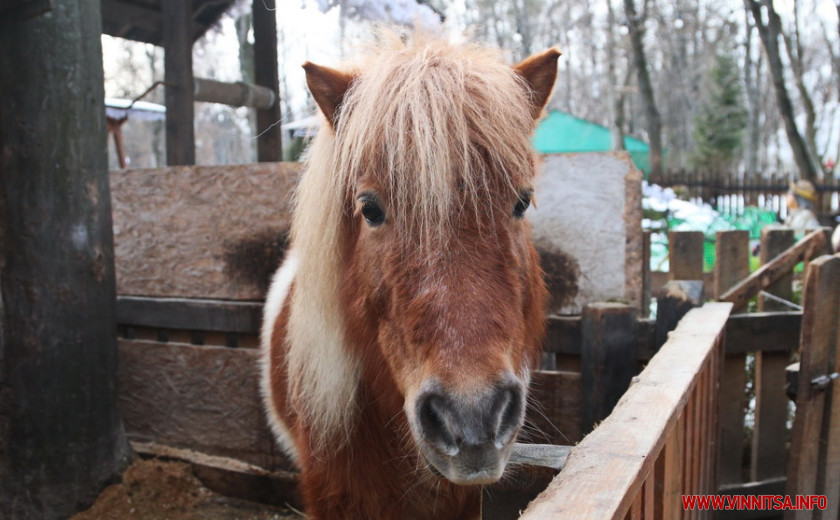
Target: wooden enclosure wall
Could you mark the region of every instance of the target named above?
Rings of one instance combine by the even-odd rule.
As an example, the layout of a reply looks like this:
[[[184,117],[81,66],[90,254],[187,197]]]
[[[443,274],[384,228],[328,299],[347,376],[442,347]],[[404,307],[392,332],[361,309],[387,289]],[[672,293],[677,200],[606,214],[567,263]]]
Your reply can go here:
[[[666,343],[623,396],[610,416],[572,450],[564,468],[544,492],[530,505],[521,518],[526,519],[558,518],[599,519],[648,518],[667,519],[679,518],[682,513],[681,495],[714,493],[716,489],[714,456],[717,434],[717,391],[725,327],[731,304],[708,304],[688,313]],[[711,513],[697,511],[696,518],[708,518]]]
[[[296,163],[262,163],[234,166],[171,167],[147,170],[115,170],[110,175],[113,210],[117,291],[120,295],[241,300],[258,300],[264,298],[268,281],[282,258],[290,216],[291,194],[299,176],[300,165]]]

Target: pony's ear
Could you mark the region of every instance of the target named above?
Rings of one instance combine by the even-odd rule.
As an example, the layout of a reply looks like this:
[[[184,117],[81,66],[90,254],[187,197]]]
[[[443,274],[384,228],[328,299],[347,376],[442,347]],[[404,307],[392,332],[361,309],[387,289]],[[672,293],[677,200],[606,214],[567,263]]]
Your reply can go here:
[[[326,67],[317,65],[307,61],[303,66],[306,74],[307,85],[316,102],[334,129],[337,122],[339,109],[346,93],[354,79],[354,75]]]
[[[553,47],[541,53],[532,55],[513,68],[525,81],[530,89],[530,100],[532,108],[532,115],[535,119],[539,118],[551,94],[557,75],[557,60],[562,54],[557,48]]]

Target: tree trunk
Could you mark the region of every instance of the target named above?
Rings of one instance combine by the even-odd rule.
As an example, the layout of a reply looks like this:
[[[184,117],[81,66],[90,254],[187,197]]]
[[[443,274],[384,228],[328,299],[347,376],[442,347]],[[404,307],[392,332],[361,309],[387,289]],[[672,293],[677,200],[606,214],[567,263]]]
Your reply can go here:
[[[611,148],[614,150],[624,150],[623,127],[623,96],[620,98],[617,92],[617,82],[615,70],[615,47],[616,47],[614,34],[615,28],[615,21],[614,10],[612,4],[612,0],[607,0],[608,13],[607,34],[607,59],[608,63],[607,84],[607,90],[609,99],[610,111],[610,120]]]
[[[754,63],[752,53],[752,38],[754,26],[750,21],[749,13],[745,11],[745,25],[746,33],[744,67],[744,76],[746,97],[749,113],[747,123],[747,141],[745,149],[745,178],[749,180],[758,177],[758,154],[760,143],[760,113],[761,109],[760,98],[760,90],[762,65],[760,52]]]
[[[642,106],[646,117],[646,123],[650,149],[650,175],[654,178],[661,178],[662,172],[662,142],[661,117],[657,108],[647,64],[647,59],[644,47],[644,32],[645,12],[641,15],[636,14],[634,0],[624,0],[624,4],[632,50],[633,64],[636,69]]]
[[[805,141],[796,126],[793,105],[784,81],[784,66],[781,60],[778,39],[781,34],[781,21],[773,7],[771,0],[744,0],[746,8],[752,13],[768,62],[773,83],[777,105],[801,178],[814,182],[817,180],[817,171],[810,157]],[[762,6],[767,10],[767,22],[762,15]]]
[[[793,74],[794,81],[797,88],[802,106],[806,116],[804,138],[812,162],[817,170],[821,170],[821,160],[816,141],[817,128],[816,117],[816,112],[812,98],[805,84],[804,78],[803,49],[799,29],[799,0],[794,0],[794,23],[792,34],[781,32]]]
[[[23,21],[7,14],[0,19],[0,224],[0,450],[0,516],[11,518],[68,518],[77,508],[89,505],[105,485],[116,480],[130,453],[117,408],[117,363],[113,240],[107,165],[102,61],[100,2],[95,0],[53,2],[52,11]]]

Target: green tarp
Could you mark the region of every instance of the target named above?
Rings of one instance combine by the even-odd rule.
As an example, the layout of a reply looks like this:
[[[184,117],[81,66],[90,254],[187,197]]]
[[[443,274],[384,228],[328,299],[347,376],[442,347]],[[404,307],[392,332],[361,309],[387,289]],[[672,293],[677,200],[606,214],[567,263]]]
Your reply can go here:
[[[545,119],[541,121],[536,130],[533,140],[533,145],[538,152],[543,154],[556,153],[593,152],[611,150],[611,136],[608,128],[586,120],[579,118],[558,110],[552,110]],[[624,136],[625,149],[629,152],[636,167],[647,174],[650,170],[649,153],[649,146],[641,140],[630,136]]]

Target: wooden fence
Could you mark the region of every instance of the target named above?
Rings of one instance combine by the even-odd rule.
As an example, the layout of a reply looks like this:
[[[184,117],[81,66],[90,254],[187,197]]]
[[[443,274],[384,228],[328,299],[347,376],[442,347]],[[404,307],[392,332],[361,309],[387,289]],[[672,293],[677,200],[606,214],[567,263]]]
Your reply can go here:
[[[797,176],[786,174],[774,174],[770,176],[751,179],[735,178],[729,173],[677,170],[665,172],[661,177],[651,177],[650,182],[666,187],[683,186],[690,200],[708,203],[723,213],[732,214],[741,214],[745,206],[756,206],[771,210],[783,217],[787,214],[784,197],[790,181]],[[840,178],[830,178],[816,185],[819,198],[817,206],[821,215],[834,215],[840,212]]]
[[[759,303],[762,312],[725,317],[721,307],[697,310],[666,343],[665,338],[687,309],[677,305],[668,311],[675,288],[659,291],[660,311],[656,321],[638,318],[636,308],[618,303],[590,303],[580,316],[550,317],[544,352],[544,370],[534,373],[531,390],[536,407],[529,409],[528,420],[533,442],[573,445],[582,440],[561,475],[571,475],[586,446],[610,448],[609,436],[626,437],[629,423],[653,429],[627,449],[648,450],[640,466],[624,469],[637,471],[614,515],[621,515],[629,503],[630,518],[640,511],[676,507],[674,497],[686,493],[768,494],[785,492],[787,398],[784,394],[785,367],[798,345],[803,312],[777,311],[769,301]],[[118,301],[121,365],[121,406],[127,430],[137,450],[192,459],[204,480],[226,492],[261,500],[294,499],[294,474],[289,463],[276,448],[263,418],[257,386],[256,348],[261,306],[256,302],[121,296]],[[767,230],[762,243],[766,264],[749,277],[747,233],[739,230],[718,234],[718,262],[712,285],[714,298],[730,300],[738,311],[752,292],[762,289],[785,298],[790,290],[790,271],[797,261],[819,254],[826,238],[818,231],[794,246],[790,230]],[[691,278],[702,271],[702,250],[687,243],[702,239],[702,234],[687,232],[675,236],[671,277]],[[664,396],[662,416],[649,424],[650,402],[631,405],[637,399],[646,399],[646,392]],[[755,420],[749,440],[744,418],[749,384],[755,388]],[[666,473],[677,456],[691,470],[678,478]],[[664,377],[669,387],[655,391],[642,383],[650,377]],[[748,380],[745,365],[748,354],[755,356],[755,379]],[[704,298],[688,291],[675,300],[693,299],[698,305]],[[668,368],[680,367],[681,378],[671,381]],[[686,355],[700,344],[708,348],[705,354]],[[714,451],[698,439],[716,439]],[[612,478],[599,472],[590,477],[596,480]],[[609,424],[616,424],[620,434],[610,434]],[[629,386],[629,391],[611,416],[614,407]],[[648,366],[632,385],[640,366]],[[593,436],[583,437],[603,421]],[[720,429],[707,430],[717,419]],[[242,474],[253,481],[242,486]],[[720,487],[707,487],[709,477]],[[231,480],[231,470],[241,476]]]
[[[716,491],[715,451],[717,434],[717,391],[723,336],[731,304],[711,304],[689,312],[667,342],[633,383],[609,417],[572,450],[564,468],[544,493],[534,501],[521,517],[529,520],[555,518],[596,519],[680,518],[683,511],[682,495],[710,494]],[[708,518],[710,513],[698,511],[696,517]]]
[[[767,504],[722,510],[693,508],[686,501],[697,495],[791,498],[793,504],[807,496],[821,497],[807,508],[785,512],[785,518],[837,518],[840,507],[840,387],[834,383],[840,372],[838,336],[840,326],[840,255],[821,257],[807,264],[801,313],[773,311],[777,298],[790,298],[791,269],[798,261],[809,261],[826,250],[826,232],[817,230],[794,244],[791,229],[767,229],[762,238],[762,268],[748,275],[746,232],[725,232],[718,235],[718,254],[725,259],[715,271],[715,297],[729,304],[712,304],[690,311],[622,398],[611,415],[571,451],[564,468],[544,492],[534,500],[521,518],[628,518],[778,518],[782,515]],[[786,430],[788,399],[785,393],[785,368],[794,350],[801,345],[801,363],[796,400],[797,407],[792,436]],[[754,355],[755,412],[749,451],[745,449],[744,409],[747,384],[746,353]],[[730,307],[743,312],[749,299],[759,294],[758,313],[729,315]],[[695,265],[695,272],[702,272],[702,259],[698,254],[694,261],[678,262],[674,265]],[[692,234],[671,242],[691,240]]]
[[[621,468],[626,489],[613,488],[608,472],[590,468],[592,485],[605,484],[601,491],[622,496],[611,514],[660,518],[675,507],[675,497],[687,492],[746,494],[784,493],[786,479],[787,399],[784,394],[784,369],[799,342],[804,313],[781,309],[767,297],[759,298],[758,313],[739,313],[757,290],[781,299],[790,299],[793,264],[818,254],[826,239],[819,231],[796,245],[789,231],[768,231],[762,242],[763,268],[750,276],[747,232],[734,231],[718,234],[716,268],[703,285],[680,281],[702,279],[702,233],[685,232],[671,237],[671,284],[665,292],[654,291],[660,302],[656,321],[640,318],[636,307],[617,303],[592,303],[578,316],[550,316],[542,369],[533,375],[531,393],[537,406],[529,409],[528,420],[533,442],[573,445],[579,442],[559,480],[584,468],[588,446],[608,448],[610,438],[620,439],[638,425],[647,431],[626,440],[628,453],[645,453],[643,462]],[[254,271],[253,257],[261,258],[259,265],[276,265],[280,244],[277,228],[253,233],[251,222],[281,218],[248,217],[240,204],[227,204],[225,211],[229,224],[223,235],[237,238],[223,243],[210,228],[173,237],[183,255],[157,253],[160,258],[124,253],[117,258],[123,277],[117,308],[120,340],[120,404],[127,432],[137,450],[192,460],[200,478],[226,492],[264,502],[294,500],[295,475],[288,460],[278,451],[266,424],[259,399],[257,362],[262,286],[241,273]],[[164,201],[166,230],[149,234],[128,218],[141,212],[127,210],[115,236],[128,244],[137,237],[173,235],[168,229],[191,221],[177,205]],[[694,342],[681,333],[668,334],[691,305],[699,305],[707,297],[732,302],[736,312],[726,320],[721,305],[692,313],[706,321]],[[217,171],[196,169],[204,183],[198,203],[215,200]],[[121,193],[141,193],[139,199],[160,196],[155,190],[143,189],[143,179],[127,175],[117,181],[133,184]],[[752,429],[745,429],[746,388],[755,388],[755,417]],[[648,407],[637,399],[665,398],[651,428],[648,424]],[[654,392],[645,381],[661,377],[667,391]],[[755,358],[754,379],[746,374],[747,355]],[[607,460],[616,453],[593,451],[593,460]],[[708,347],[706,354],[684,355],[702,343]],[[688,362],[679,377],[664,370]],[[250,172],[269,182],[270,170]],[[684,469],[678,478],[672,470],[679,459]],[[717,437],[716,449],[700,441]],[[140,285],[125,284],[132,272]],[[680,326],[692,331],[693,317]],[[156,242],[150,251],[167,250]],[[540,499],[549,508],[555,500]],[[613,423],[622,434],[610,433]],[[160,225],[157,218],[143,225]],[[709,429],[717,417],[719,428]],[[683,356],[673,352],[684,347]]]

